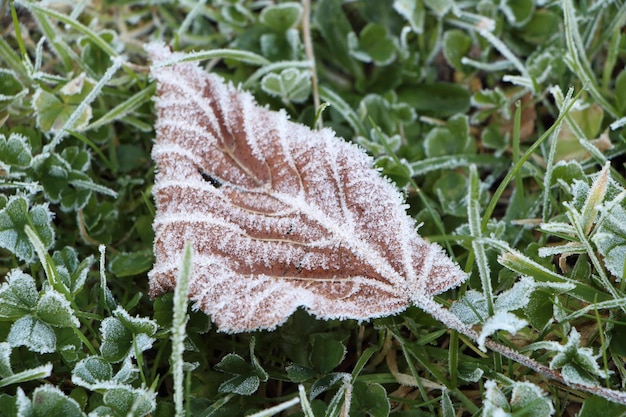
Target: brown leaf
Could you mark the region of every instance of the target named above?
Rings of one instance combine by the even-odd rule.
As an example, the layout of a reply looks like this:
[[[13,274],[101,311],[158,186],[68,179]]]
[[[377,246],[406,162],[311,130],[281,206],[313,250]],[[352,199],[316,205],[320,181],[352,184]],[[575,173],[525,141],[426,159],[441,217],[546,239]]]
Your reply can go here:
[[[152,297],[173,289],[186,242],[191,242],[195,251],[190,295],[196,306],[211,315],[222,332],[237,332],[273,328],[281,324],[300,306],[321,318],[351,318],[360,320],[397,313],[412,302],[448,326],[477,341],[479,334],[433,300],[433,295],[458,285],[467,277],[436,245],[427,243],[419,237],[396,189],[371,168],[372,161],[359,148],[336,137],[331,130],[312,131],[304,126],[290,122],[284,112],[273,112],[256,105],[251,95],[224,84],[219,77],[205,73],[195,63],[168,64],[184,59],[184,54],[172,54],[162,43],[147,46],[155,65],[152,72],[157,81],[157,139],[152,153],[159,171],[153,188],[157,206],[155,251],[156,262],[149,276]],[[619,403],[626,404],[626,393],[598,386],[586,386],[570,382],[558,372],[499,343],[485,339],[486,346],[550,378]]]
[[[392,184],[371,167],[373,161],[358,147],[334,136],[332,130],[313,131],[303,125],[290,122],[285,111],[275,112],[257,105],[251,95],[223,82],[218,76],[206,73],[193,63],[159,65],[185,56],[171,53],[165,46],[154,44],[148,47],[154,63],[152,73],[157,82],[157,138],[152,154],[158,168],[154,193],[157,205],[155,253],[157,262],[150,274],[151,297],[173,289],[185,242],[192,241],[194,252],[192,281],[189,292],[196,305],[210,315],[223,332],[236,332],[274,328],[282,323],[300,306],[321,318],[350,318],[361,320],[393,314],[404,310],[412,301],[417,304],[464,281],[467,275],[436,245],[428,243],[417,234],[413,219],[406,214],[401,195]]]

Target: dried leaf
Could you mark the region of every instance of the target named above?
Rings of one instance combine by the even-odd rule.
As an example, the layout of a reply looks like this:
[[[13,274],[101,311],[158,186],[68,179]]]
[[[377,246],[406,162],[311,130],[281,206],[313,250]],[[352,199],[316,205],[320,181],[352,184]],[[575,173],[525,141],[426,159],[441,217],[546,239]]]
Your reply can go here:
[[[194,255],[190,296],[197,307],[208,313],[222,331],[231,333],[274,328],[282,323],[300,306],[322,319],[349,318],[361,320],[398,313],[412,303],[423,309],[448,326],[478,341],[479,334],[433,300],[433,295],[459,285],[467,276],[437,245],[427,243],[416,232],[413,220],[406,214],[400,193],[371,167],[372,160],[357,147],[337,138],[331,130],[313,131],[302,125],[289,121],[285,112],[274,112],[258,106],[251,95],[223,82],[218,76],[205,73],[195,64],[181,62],[186,55],[172,52],[162,44],[147,45],[154,64],[152,73],[157,82],[157,138],[152,154],[158,169],[154,191],[157,209],[154,225],[156,262],[149,275],[152,298],[173,289],[186,242],[191,242]],[[548,377],[626,405],[626,393],[601,387],[590,387],[568,380],[558,372],[487,338],[486,346]]]
[[[251,95],[225,83],[216,75],[208,74],[191,62],[165,67],[158,64],[184,56],[170,53],[166,47],[154,44],[148,47],[154,62],[153,73],[158,85],[157,105],[158,109],[157,140],[152,154],[159,167],[154,192],[158,210],[154,225],[156,233],[155,247],[156,263],[150,274],[151,296],[156,296],[173,289],[186,240],[193,243],[194,271],[189,293],[196,305],[210,315],[222,331],[235,332],[274,328],[282,323],[301,305],[320,318],[352,318],[361,320],[398,313],[418,298],[429,297],[458,285],[467,277],[443,252],[439,246],[427,243],[416,232],[413,220],[406,214],[400,193],[372,167],[372,160],[356,146],[336,137],[331,130],[314,131],[290,121],[284,112],[274,112],[258,106]]]

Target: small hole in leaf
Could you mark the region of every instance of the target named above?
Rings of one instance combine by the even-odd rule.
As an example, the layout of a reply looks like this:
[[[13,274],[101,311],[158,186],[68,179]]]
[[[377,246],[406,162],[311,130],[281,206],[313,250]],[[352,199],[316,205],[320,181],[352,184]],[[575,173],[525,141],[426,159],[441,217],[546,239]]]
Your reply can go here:
[[[222,182],[217,179],[213,177],[209,174],[201,169],[202,168],[198,168],[198,171],[201,175],[204,181],[211,183],[215,188],[219,188],[222,186]]]

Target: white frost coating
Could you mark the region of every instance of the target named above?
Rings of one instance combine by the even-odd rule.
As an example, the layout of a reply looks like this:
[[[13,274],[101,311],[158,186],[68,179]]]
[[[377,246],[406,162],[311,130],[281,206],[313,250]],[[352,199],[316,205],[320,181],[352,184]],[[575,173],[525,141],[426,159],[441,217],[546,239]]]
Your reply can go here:
[[[54,332],[49,325],[29,315],[26,315],[17,320],[11,327],[9,334],[6,341],[13,347],[25,346],[31,351],[43,354],[56,352],[56,337]]]
[[[516,282],[512,288],[499,294],[494,304],[494,310],[512,311],[526,307],[530,300],[530,296],[537,286],[534,280],[531,277],[525,276]]]
[[[464,323],[468,325],[473,325],[480,322],[489,316],[486,300],[483,293],[475,290],[468,290],[460,299],[452,304],[450,311],[454,314]]]
[[[483,324],[479,337],[477,341],[481,350],[486,351],[485,344],[487,337],[499,330],[505,330],[514,335],[518,331],[528,325],[527,321],[519,318],[513,314],[506,311],[497,311],[494,315],[488,318]]]
[[[163,45],[153,44],[146,47],[153,59],[152,73],[158,84],[157,108],[159,113],[156,142],[152,154],[157,164],[158,172],[154,189],[157,211],[154,225],[156,262],[150,274],[151,294],[155,296],[174,287],[184,243],[193,241],[194,272],[189,291],[195,306],[209,313],[222,331],[235,332],[274,328],[283,323],[300,305],[321,318],[350,318],[360,320],[394,314],[406,308],[412,302],[442,317],[447,316],[431,305],[433,295],[458,285],[467,277],[444,253],[440,247],[427,243],[417,235],[413,219],[407,215],[402,196],[392,184],[371,167],[372,161],[360,148],[337,137],[329,130],[315,131],[290,121],[285,111],[273,112],[258,106],[251,95],[223,82],[218,76],[207,74],[192,62],[162,66],[185,55],[172,53]],[[454,327],[464,326],[456,317],[449,315]]]
[[[80,327],[80,322],[74,314],[74,311],[70,303],[65,296],[55,290],[49,289],[40,298],[37,305],[37,312],[42,315],[45,315],[50,324],[57,326],[70,327],[72,326],[78,328]]]

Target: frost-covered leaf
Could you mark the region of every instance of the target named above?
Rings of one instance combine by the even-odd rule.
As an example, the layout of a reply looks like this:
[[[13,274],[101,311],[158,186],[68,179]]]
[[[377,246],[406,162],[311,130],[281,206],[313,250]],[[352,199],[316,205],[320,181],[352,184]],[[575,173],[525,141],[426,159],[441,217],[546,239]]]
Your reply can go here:
[[[303,366],[295,364],[289,364],[285,369],[289,378],[293,382],[302,382],[306,381],[311,378],[316,374],[315,370],[308,367]]]
[[[570,383],[585,387],[597,387],[598,383],[595,377],[607,378],[610,371],[608,373],[598,365],[597,360],[602,354],[595,355],[591,348],[580,346],[581,337],[577,330],[572,327],[568,336],[568,340],[564,345],[551,341],[536,342],[528,346],[527,349],[537,350],[540,349],[546,349],[556,354],[550,364],[550,368],[560,370],[564,380]]]
[[[615,276],[620,279],[626,278],[625,262],[626,264],[626,211],[621,203],[619,204],[602,206],[600,209],[604,217],[602,222],[593,235],[592,239],[603,258],[606,268]]]
[[[133,317],[125,311],[122,307],[118,307],[113,313],[126,327],[136,334],[145,334],[149,336],[153,336],[156,332],[158,330],[158,326],[154,320],[148,318],[142,317]]]
[[[480,348],[484,350],[484,345],[486,338],[499,330],[505,330],[513,334],[526,326],[528,322],[509,312],[523,308],[528,305],[532,292],[536,289],[537,285],[533,279],[529,277],[523,277],[510,289],[499,294],[494,301],[494,314],[490,317],[488,312],[487,301],[482,293],[472,290],[467,291],[461,298],[452,305],[451,311],[465,323],[471,325],[482,322],[482,328],[478,340]]]
[[[7,319],[17,319],[27,314],[34,309],[37,303],[39,296],[36,286],[35,280],[29,275],[18,269],[13,269],[7,276],[7,281],[0,286],[0,318]]]
[[[478,341],[480,349],[485,350],[485,345],[484,345],[486,338],[499,330],[505,330],[512,334],[513,334],[525,327],[528,323],[527,321],[519,318],[515,315],[507,311],[501,310],[495,312],[493,316],[489,317],[483,324]]]
[[[21,388],[18,388],[18,398],[17,402],[18,408],[18,416],[22,417],[50,417],[54,416],[75,417],[83,417],[87,416],[82,412],[80,405],[73,399],[67,396],[59,389],[51,385],[44,385],[35,389],[32,394],[32,400],[25,395]]]
[[[12,367],[10,362],[10,358],[12,347],[6,342],[0,342],[0,377],[5,378],[13,375]]]
[[[19,384],[28,381],[45,378],[49,377],[52,371],[52,364],[47,364],[24,370],[17,373],[12,372],[11,358],[12,348],[10,344],[6,342],[0,342],[0,387],[4,387],[13,384]]]
[[[50,376],[52,372],[52,364],[50,363],[21,371],[15,374],[12,369],[11,360],[12,347],[6,342],[2,342],[0,345],[0,388],[3,387],[14,384],[20,384],[24,382],[46,378]],[[2,411],[2,405],[0,401],[0,416]]]
[[[463,364],[459,364],[459,369],[457,370],[459,378],[460,378],[468,382],[477,382],[481,379],[485,372],[479,367],[477,365],[465,366]]]
[[[251,371],[252,367],[244,358],[239,355],[234,353],[230,353],[225,356],[215,367],[217,370],[237,375],[247,373]]]
[[[127,357],[124,361],[121,367],[118,371],[113,377],[113,379],[116,383],[123,384],[128,384],[134,381],[139,373],[139,369],[134,365],[130,357]]]
[[[295,2],[287,2],[285,3],[271,5],[263,9],[259,17],[260,22],[264,24],[273,30],[283,32],[296,25],[299,20],[302,13],[302,4]]]
[[[94,261],[93,256],[89,256],[79,263],[77,254],[75,248],[67,246],[60,251],[55,251],[52,257],[57,269],[57,273],[60,278],[60,280],[70,294],[75,294],[82,289],[90,268]]]
[[[238,375],[229,379],[221,384],[218,389],[218,392],[223,393],[234,393],[239,395],[248,396],[254,394],[257,390],[260,384],[260,379],[255,375],[245,374],[243,375]]]
[[[599,367],[597,360],[600,355],[595,355],[591,348],[580,346],[581,337],[576,329],[572,328],[569,334],[566,345],[558,345],[558,352],[549,365],[553,369],[560,369],[563,376],[568,382],[575,383],[586,386],[596,386],[598,383],[594,377],[599,377],[604,378],[608,377],[608,373]]]
[[[261,84],[262,89],[269,94],[273,96],[279,97],[286,101],[292,101],[296,103],[301,103],[307,99],[311,90],[311,75],[309,71],[303,71],[293,68],[284,69],[280,74],[270,73],[263,77]]]
[[[538,417],[548,417],[553,415],[555,411],[554,407],[551,401],[538,386],[529,382],[513,382],[510,399],[500,390],[495,381],[489,380],[484,383],[486,388],[484,406],[482,416],[487,417],[499,416],[503,417],[516,415],[520,415]]]
[[[442,412],[442,417],[456,417],[457,414],[450,398],[447,389],[442,390],[441,408]]]
[[[112,367],[108,361],[98,356],[89,356],[76,364],[72,372],[72,382],[76,384],[94,390],[99,383],[111,381],[113,374]]]
[[[30,399],[26,395],[21,387],[18,387],[17,392],[16,399],[17,417],[31,417],[33,414],[32,409],[32,405]]]
[[[537,287],[536,282],[531,277],[525,276],[518,281],[510,289],[499,294],[494,303],[494,309],[500,311],[512,311],[521,309],[527,306],[530,300],[530,296]]]
[[[423,1],[417,0],[394,0],[393,6],[394,10],[407,20],[412,30],[417,34],[421,34],[423,30],[425,14],[424,5]]]
[[[107,317],[101,322],[100,330],[102,337],[102,344],[100,348],[103,357],[107,360],[113,362],[118,362],[125,358],[129,353],[132,348],[132,340],[133,336],[131,331],[127,329],[119,319],[115,317]]]
[[[103,358],[111,362],[118,362],[129,356],[134,356],[150,348],[155,340],[151,337],[156,333],[157,327],[156,323],[152,320],[146,318],[136,317],[131,317],[122,307],[118,307],[113,313],[113,317],[108,317],[103,320],[101,324],[100,330],[102,337],[102,344],[100,348]]]
[[[32,150],[27,138],[25,136],[15,133],[11,133],[7,139],[4,135],[0,134],[0,176],[5,176],[9,178],[23,176],[19,171],[27,168],[30,166],[32,159]]]
[[[33,165],[35,169],[36,178],[42,185],[48,199],[52,202],[60,205],[63,211],[75,211],[84,207],[87,203],[92,193],[92,188],[93,181],[83,170],[88,162],[88,156],[85,163],[85,155],[89,153],[82,151],[78,151],[76,147],[65,148],[61,154],[44,154],[37,156],[34,160]]]
[[[50,248],[54,242],[54,231],[52,227],[52,214],[46,205],[34,205],[29,210],[29,203],[23,196],[11,196],[8,201],[7,205],[0,211],[0,246],[12,252],[20,259],[27,263],[33,263],[36,259],[36,253],[29,239],[24,230],[25,225],[31,225],[39,236],[46,249]]]
[[[324,376],[317,380],[312,386],[310,390],[310,399],[314,399],[321,394],[336,387],[340,382],[343,387],[351,384],[351,379],[350,374],[342,373],[336,372],[338,373],[331,373]]]
[[[53,290],[49,290],[42,294],[35,309],[37,317],[49,324],[56,327],[79,327],[80,324],[74,313],[69,301],[59,292]]]
[[[389,416],[390,408],[390,402],[386,390],[382,385],[375,383],[365,384],[367,383],[358,382],[353,385],[352,396],[350,406],[350,416],[359,417],[359,416],[378,417],[385,417]]]
[[[607,194],[610,178],[609,169],[611,165],[607,162],[601,172],[597,176],[593,182],[581,211],[581,222],[586,234],[588,234],[596,220],[599,209]]]
[[[428,157],[432,157],[471,153],[473,144],[473,140],[469,134],[469,122],[467,116],[463,115],[455,115],[449,119],[445,126],[438,126],[429,131],[424,140],[425,153]]]
[[[475,290],[468,290],[459,300],[453,303],[450,309],[462,322],[471,325],[478,323],[487,318],[489,315],[487,304],[484,294]]]
[[[464,217],[467,213],[467,205],[468,201],[467,196],[468,181],[466,176],[456,172],[452,171],[443,173],[433,184],[434,191],[435,191],[440,205],[444,213],[459,217]]]
[[[479,109],[472,117],[471,121],[475,123],[483,121],[495,114],[500,113],[502,118],[508,121],[511,117],[508,99],[503,91],[497,88],[493,90],[484,89],[477,92],[471,97],[471,104]]]
[[[27,315],[15,321],[11,327],[7,340],[12,347],[25,346],[33,352],[42,353],[50,353],[55,352],[57,339],[55,334],[51,326],[45,322],[31,315]]]
[[[99,356],[90,356],[83,359],[76,364],[72,372],[72,382],[77,385],[93,391],[98,391],[103,392],[115,388],[128,388],[130,383],[135,380],[139,371],[133,363],[131,357],[127,356],[118,372],[114,374],[113,369],[109,361]]]
[[[156,394],[145,389],[134,388],[130,386],[119,386],[119,387],[108,389],[103,396],[103,403],[115,411],[116,415],[122,416],[133,415],[131,416],[141,417],[151,413],[156,407]]]
[[[32,104],[36,115],[37,125],[45,132],[55,133],[59,131],[78,107],[81,102],[93,88],[94,83],[83,76],[80,76],[69,82],[60,90],[60,94],[53,94],[41,88],[37,89],[33,97]],[[82,110],[75,122],[72,128],[79,130],[86,126],[92,115],[92,110],[91,106],[85,106]]]
[[[251,363],[246,362],[241,356],[233,353],[226,355],[215,367],[217,370],[235,375],[235,376],[221,384],[218,391],[225,393],[236,393],[240,395],[252,395],[258,388],[261,381],[265,382],[268,378],[268,374],[261,366],[254,354],[254,338],[251,339],[250,346]]]
[[[154,343],[155,339],[151,337],[144,333],[140,333],[136,334],[135,339],[136,349],[140,352],[142,352],[150,349]]]
[[[368,23],[361,31],[358,37],[351,31],[348,36],[348,43],[350,50],[350,54],[355,58],[363,62],[368,63],[372,62],[378,65],[383,66],[390,64],[396,57],[396,47],[393,39],[389,34],[386,27],[380,24],[374,23]]]
[[[29,91],[21,83],[18,78],[17,74],[13,71],[4,68],[0,68],[0,109],[1,109],[8,104],[26,95]]]
[[[320,318],[353,318],[362,320],[396,313],[406,308],[411,301],[423,307],[431,304],[433,295],[458,285],[467,277],[438,247],[420,238],[397,190],[371,167],[372,161],[359,148],[335,137],[330,130],[315,131],[288,121],[284,112],[273,112],[256,105],[251,95],[224,84],[218,76],[207,74],[193,63],[183,63],[165,67],[157,64],[185,56],[171,53],[164,45],[151,44],[148,49],[156,65],[151,71],[157,80],[158,98],[157,140],[152,153],[159,169],[154,190],[157,207],[155,251],[156,263],[150,274],[151,295],[156,296],[173,289],[185,243],[192,242],[194,252],[194,279],[190,286],[190,294],[196,306],[211,315],[222,331],[235,332],[274,328],[282,323],[301,305]]]

